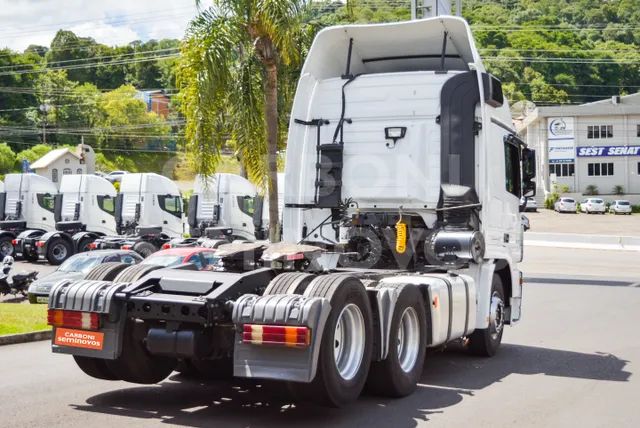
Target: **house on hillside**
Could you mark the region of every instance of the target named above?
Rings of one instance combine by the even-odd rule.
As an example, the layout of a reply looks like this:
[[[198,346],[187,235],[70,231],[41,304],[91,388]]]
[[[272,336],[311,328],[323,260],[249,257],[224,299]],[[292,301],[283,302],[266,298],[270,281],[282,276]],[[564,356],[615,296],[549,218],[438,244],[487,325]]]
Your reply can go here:
[[[37,174],[48,178],[58,185],[59,185],[62,175],[79,174],[93,174],[95,171],[95,154],[93,149],[87,145],[79,144],[75,150],[67,148],[56,149],[51,151],[30,165],[30,169]]]
[[[147,111],[155,112],[157,114],[166,119],[170,112],[169,104],[171,99],[165,94],[164,90],[148,90],[146,91],[137,91],[136,98],[142,100],[147,106]]]

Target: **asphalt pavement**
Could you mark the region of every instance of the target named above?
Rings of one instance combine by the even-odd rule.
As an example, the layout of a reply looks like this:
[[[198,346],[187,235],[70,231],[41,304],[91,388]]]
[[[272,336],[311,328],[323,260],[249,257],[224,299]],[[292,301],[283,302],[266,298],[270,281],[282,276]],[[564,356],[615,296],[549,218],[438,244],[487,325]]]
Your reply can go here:
[[[147,386],[97,380],[87,377],[75,365],[71,357],[51,354],[48,341],[0,347],[0,426],[23,427],[97,427],[124,424],[131,426],[268,426],[403,427],[426,426],[522,427],[537,426],[640,426],[640,408],[637,403],[640,392],[640,343],[637,339],[637,327],[640,323],[640,287],[633,285],[572,284],[575,280],[551,283],[529,282],[524,290],[523,319],[517,326],[507,328],[502,347],[496,357],[488,359],[471,357],[455,346],[427,355],[419,389],[409,397],[393,399],[364,395],[356,402],[342,409],[328,409],[310,404],[291,405],[278,385],[241,381],[205,383],[186,380],[176,373],[159,385]]]

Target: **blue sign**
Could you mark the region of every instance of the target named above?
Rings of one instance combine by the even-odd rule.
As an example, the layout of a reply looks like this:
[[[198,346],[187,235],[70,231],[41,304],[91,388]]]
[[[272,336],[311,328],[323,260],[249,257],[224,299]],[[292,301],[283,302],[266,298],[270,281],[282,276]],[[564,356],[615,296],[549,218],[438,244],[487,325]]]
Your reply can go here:
[[[640,156],[640,146],[596,146],[592,147],[577,147],[577,157],[596,157],[619,156]]]
[[[22,162],[22,171],[23,173],[27,173],[31,172],[30,168],[30,164],[28,160],[27,159],[23,159]]]

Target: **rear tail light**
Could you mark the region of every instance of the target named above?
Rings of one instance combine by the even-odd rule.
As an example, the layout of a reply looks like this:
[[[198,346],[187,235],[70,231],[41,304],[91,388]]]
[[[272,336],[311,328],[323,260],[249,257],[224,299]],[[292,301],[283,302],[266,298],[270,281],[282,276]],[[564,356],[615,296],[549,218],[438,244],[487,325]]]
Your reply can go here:
[[[122,245],[121,248],[123,250],[131,250],[132,246],[133,245],[126,244],[124,245]]]
[[[243,343],[258,345],[272,345],[303,348],[310,346],[311,331],[308,327],[290,326],[264,325],[246,324],[243,327]]]
[[[93,250],[97,249],[97,244],[94,242],[88,244],[88,248],[89,250]]]
[[[13,239],[11,242],[13,246],[15,246],[19,244],[20,240],[16,239]]]
[[[161,248],[164,249],[169,249],[171,248],[171,244],[169,243],[164,243]]]
[[[291,254],[287,255],[286,259],[289,261],[302,260],[305,258],[304,255],[304,253],[294,253],[296,254]]]
[[[75,328],[87,330],[98,330],[100,326],[99,314],[95,313],[75,311],[71,311],[54,309],[49,309],[47,317],[48,324],[56,327]]]
[[[40,248],[45,246],[45,241],[39,240],[40,241],[36,241],[35,246]]]

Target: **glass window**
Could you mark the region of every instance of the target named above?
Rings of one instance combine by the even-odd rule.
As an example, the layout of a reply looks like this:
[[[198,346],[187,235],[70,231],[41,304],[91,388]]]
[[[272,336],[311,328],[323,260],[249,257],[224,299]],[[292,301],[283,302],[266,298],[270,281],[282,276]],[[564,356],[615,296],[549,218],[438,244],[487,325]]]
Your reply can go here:
[[[168,195],[158,195],[158,202],[161,209],[175,216],[176,217],[180,218],[182,214],[182,202],[180,196]]]
[[[594,133],[593,126],[588,126],[588,130],[587,137],[589,139],[593,139],[594,137]]]
[[[54,212],[55,202],[55,196],[50,194],[38,194],[36,195],[39,206],[50,212]]]
[[[52,178],[52,182],[58,182],[58,169],[54,168],[53,170],[52,168],[51,174]]]
[[[72,174],[72,170],[69,168],[65,168],[63,171],[63,175],[68,175]]]
[[[587,139],[596,139],[613,138],[613,125],[595,125],[587,127]]]
[[[555,174],[559,177],[567,177],[575,175],[575,163],[567,163],[565,164],[550,164],[549,169],[551,174]]]
[[[203,264],[201,258],[199,254],[194,254],[185,260],[185,263],[190,263],[194,264],[197,268],[198,270],[202,270],[203,268]]]
[[[152,255],[143,260],[141,264],[149,265],[148,264],[161,266],[165,267],[169,267],[178,266],[183,263],[184,256],[180,255],[168,254],[161,254],[157,255]]]
[[[637,167],[637,172],[639,176],[640,174],[640,162],[638,162]]]
[[[575,165],[574,163],[570,163],[569,166],[569,176],[574,176],[575,174]]]
[[[78,174],[82,174],[83,172],[81,168],[78,168],[76,173]]]
[[[238,196],[237,199],[238,206],[242,212],[252,217],[255,211],[255,197],[247,196]]]
[[[589,163],[588,166],[588,176],[593,176],[594,174],[594,165],[593,163]]]
[[[111,215],[114,215],[115,211],[115,198],[114,198],[109,195],[98,195],[97,198],[98,205],[100,209],[106,212]]]
[[[212,270],[218,264],[219,258],[217,257],[216,256],[214,251],[207,251],[202,253],[201,253],[204,263],[204,265],[205,269]]]
[[[595,164],[594,165],[594,175],[596,176],[600,176],[600,165],[601,164],[597,163]]]
[[[613,126],[611,125],[607,125],[607,138],[613,138]]]
[[[70,163],[70,159],[66,158],[68,159],[65,159],[65,164],[69,164]]]
[[[640,124],[638,124],[637,127],[637,137],[640,137]]]
[[[521,183],[519,147],[507,141],[504,143],[505,163],[505,182],[506,190],[519,198],[521,195]]]

